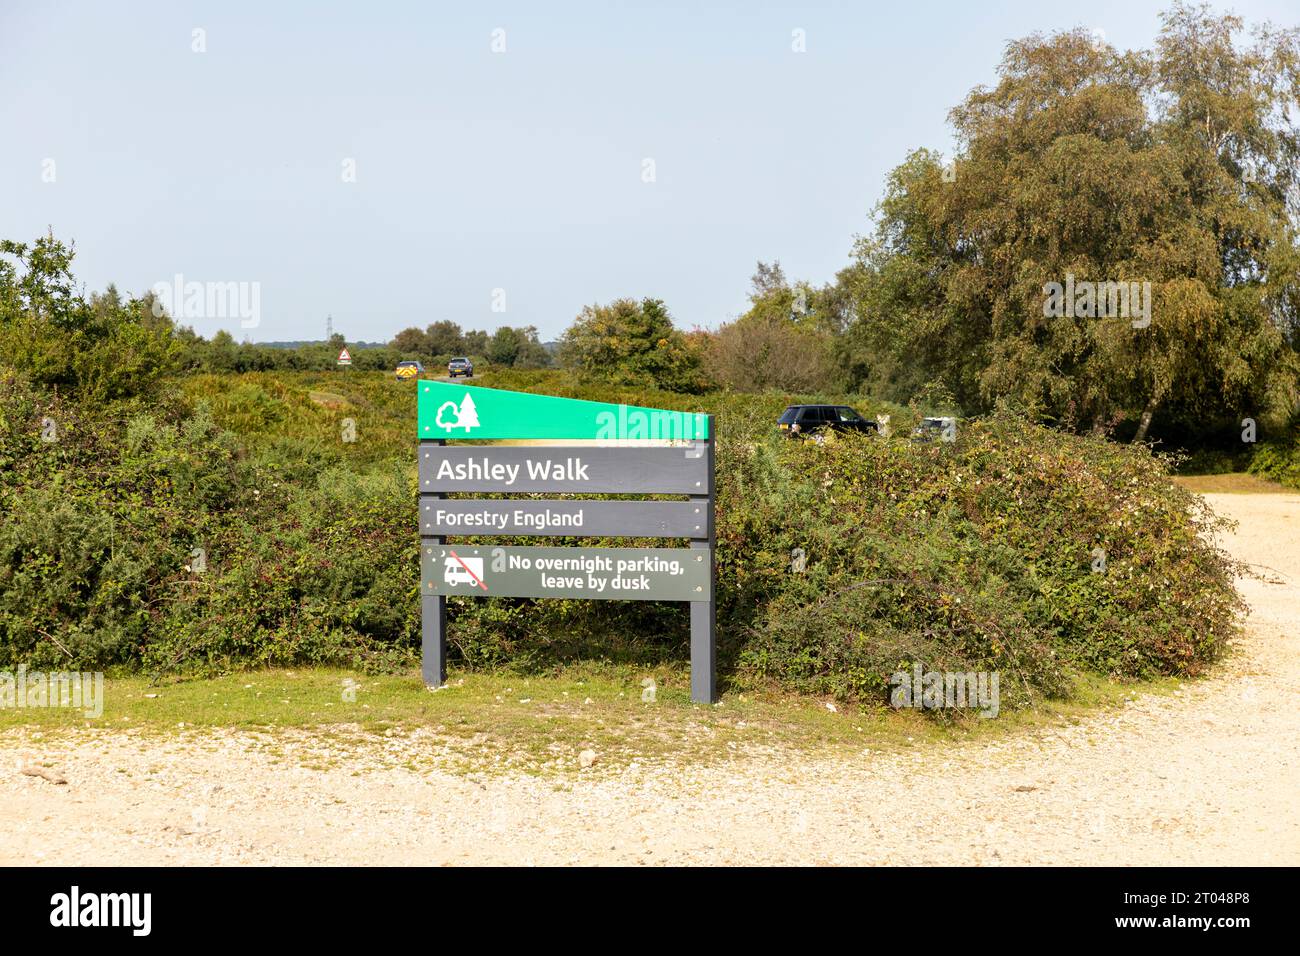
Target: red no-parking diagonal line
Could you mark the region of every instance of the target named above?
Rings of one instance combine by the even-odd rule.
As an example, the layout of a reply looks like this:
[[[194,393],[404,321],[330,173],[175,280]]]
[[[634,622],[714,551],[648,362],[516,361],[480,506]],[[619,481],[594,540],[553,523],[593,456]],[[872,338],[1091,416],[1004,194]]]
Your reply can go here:
[[[488,590],[486,586],[454,551],[448,551],[451,555],[467,572],[473,579],[484,591]]]

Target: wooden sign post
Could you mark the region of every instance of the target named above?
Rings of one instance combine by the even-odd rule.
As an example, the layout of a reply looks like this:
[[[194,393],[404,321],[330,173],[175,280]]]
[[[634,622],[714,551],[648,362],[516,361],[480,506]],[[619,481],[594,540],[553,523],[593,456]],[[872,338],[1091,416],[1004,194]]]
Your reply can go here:
[[[448,595],[586,599],[686,601],[690,604],[691,700],[707,704],[717,700],[716,663],[714,424],[712,416],[554,397],[438,382],[421,382],[418,393],[419,477],[423,677],[426,685],[441,686],[446,680],[446,599]],[[491,535],[685,538],[688,548],[576,548],[454,545],[448,538]],[[681,500],[498,499],[447,499],[449,493],[659,494],[684,496]],[[660,444],[495,446],[446,444],[453,439],[647,440]]]

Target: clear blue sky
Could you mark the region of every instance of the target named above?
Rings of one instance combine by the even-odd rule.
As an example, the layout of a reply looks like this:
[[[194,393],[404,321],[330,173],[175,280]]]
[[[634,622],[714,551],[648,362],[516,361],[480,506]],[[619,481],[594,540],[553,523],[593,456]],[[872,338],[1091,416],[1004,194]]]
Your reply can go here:
[[[754,261],[780,259],[790,277],[824,282],[846,263],[854,234],[866,231],[888,171],[916,146],[952,149],[946,113],[972,86],[990,82],[1007,39],[1082,24],[1124,49],[1150,45],[1163,2],[1111,2],[706,4],[48,3],[5,1],[0,6],[0,235],[28,241],[47,229],[77,243],[76,273],[91,291],[112,282],[138,293],[181,272],[187,280],[260,282],[262,323],[247,333],[228,320],[192,322],[206,336],[223,326],[259,341],[323,337],[326,313],[350,340],[386,340],[402,327],[448,318],[469,329],[536,324],[545,340],[559,335],[583,305],[624,295],[662,297],[682,327],[715,326],[743,311]],[[1249,20],[1294,26],[1300,17],[1294,0],[1252,0],[1231,6]],[[206,30],[206,53],[192,52],[195,28]],[[505,313],[492,312],[493,289],[505,289]],[[806,53],[791,51],[795,29],[806,32]],[[506,53],[491,51],[496,29],[504,29]],[[356,183],[342,182],[347,159],[355,160]],[[655,183],[642,182],[646,158],[654,160]],[[42,181],[51,158],[56,181]]]

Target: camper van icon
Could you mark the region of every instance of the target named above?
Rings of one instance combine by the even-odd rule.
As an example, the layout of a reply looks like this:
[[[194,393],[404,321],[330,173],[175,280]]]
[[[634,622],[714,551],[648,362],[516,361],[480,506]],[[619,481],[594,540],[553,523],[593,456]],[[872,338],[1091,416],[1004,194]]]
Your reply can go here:
[[[451,587],[463,586],[478,587],[487,592],[487,586],[483,583],[484,565],[484,559],[480,557],[460,557],[452,550],[444,559],[444,582]]]

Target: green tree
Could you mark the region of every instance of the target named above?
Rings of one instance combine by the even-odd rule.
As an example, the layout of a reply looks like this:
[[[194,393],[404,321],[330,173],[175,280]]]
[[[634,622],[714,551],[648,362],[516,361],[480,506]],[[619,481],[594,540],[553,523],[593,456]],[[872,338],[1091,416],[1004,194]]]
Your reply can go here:
[[[232,372],[237,369],[239,347],[231,333],[223,329],[216,332],[207,347],[207,369],[214,372]]]
[[[1241,19],[1178,4],[1165,14],[1155,50],[1121,53],[1079,30],[1009,43],[993,89],[977,88],[951,114],[960,150],[952,163],[918,150],[891,175],[874,236],[859,242],[855,266],[840,278],[857,314],[840,352],[846,368],[883,396],[904,401],[929,384],[943,385],[967,410],[985,410],[1006,397],[1057,421],[1099,429],[1125,420],[1140,440],[1156,417],[1172,423],[1264,410],[1295,395],[1300,261],[1294,206],[1287,207],[1297,183],[1300,33],[1260,27],[1246,43]],[[1150,282],[1149,324],[1134,316],[1049,315],[1044,303],[1051,283]]]
[[[516,329],[504,326],[497,329],[489,341],[487,349],[487,358],[494,364],[510,367],[514,365],[521,348],[521,337]]]
[[[452,356],[461,354],[464,349],[464,338],[461,328],[457,323],[447,320],[443,320],[431,324],[426,328],[425,336],[428,349],[427,353],[430,357],[441,356]]]
[[[431,357],[432,353],[427,333],[415,327],[409,327],[399,332],[390,343],[391,347],[407,355],[423,358]]]
[[[646,385],[677,391],[690,392],[700,389],[700,355],[690,347],[682,333],[674,327],[671,316],[661,300],[649,298],[639,301],[624,297],[608,304],[585,307],[563,336],[560,345],[560,361],[587,379],[627,385]]]
[[[518,328],[504,326],[496,330],[486,347],[487,358],[494,364],[510,367],[523,368],[537,368],[546,367],[549,363],[549,354],[539,341],[537,329],[531,326]]]
[[[58,388],[93,402],[152,395],[164,378],[181,367],[182,346],[175,336],[171,320],[155,303],[153,297],[123,297],[114,286],[88,300],[77,292],[71,269],[75,250],[47,234],[29,245],[10,240],[0,241],[0,363],[23,371],[39,387]]]
[[[835,336],[844,321],[842,295],[834,286],[819,290],[804,282],[789,284],[778,261],[769,266],[760,260],[751,281],[750,308],[735,321],[722,325],[710,338],[705,353],[705,368],[712,382],[741,391],[759,391],[768,387],[797,392],[838,384],[839,375],[834,352]]]

